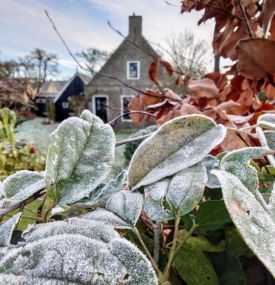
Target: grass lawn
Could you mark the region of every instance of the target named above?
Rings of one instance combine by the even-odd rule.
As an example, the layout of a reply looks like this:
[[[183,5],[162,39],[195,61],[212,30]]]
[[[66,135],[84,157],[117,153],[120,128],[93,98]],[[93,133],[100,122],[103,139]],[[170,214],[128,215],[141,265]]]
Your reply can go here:
[[[49,138],[50,134],[54,131],[58,124],[42,124],[47,119],[38,117],[31,120],[26,121],[22,123],[16,127],[16,136],[17,140],[23,140],[29,143],[35,144],[38,150],[42,152],[46,153],[49,145],[50,140]],[[123,153],[125,146],[123,145],[116,148],[115,159],[114,172],[115,174],[124,168],[125,164],[125,159]],[[116,140],[119,141],[127,139],[133,132],[131,131],[126,131],[122,132],[116,132]]]

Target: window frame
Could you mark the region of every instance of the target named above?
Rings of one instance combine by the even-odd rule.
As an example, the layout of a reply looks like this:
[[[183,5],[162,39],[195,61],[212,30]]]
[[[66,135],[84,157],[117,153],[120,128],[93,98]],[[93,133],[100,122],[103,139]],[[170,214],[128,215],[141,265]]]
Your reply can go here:
[[[69,109],[69,102],[67,101],[62,101],[62,108],[65,109]],[[64,106],[65,102],[66,104],[67,107]]]
[[[108,107],[109,103],[109,96],[107,95],[93,95],[92,98],[92,112],[95,116],[96,114],[96,98],[106,98],[106,103]],[[106,108],[107,118],[107,119],[109,118],[108,109],[109,108]]]
[[[127,79],[130,80],[139,80],[140,78],[140,61],[136,60],[128,60],[126,65],[127,73]],[[137,63],[137,77],[133,78],[134,77],[130,77],[130,73],[129,66],[130,68],[130,63]]]
[[[123,99],[126,98],[132,98],[136,95],[121,95],[120,104],[121,102],[121,109],[120,107],[121,111],[121,117],[122,115],[121,120],[121,121],[126,122],[132,122],[132,120],[130,119],[125,119],[123,115],[124,113],[124,104]]]

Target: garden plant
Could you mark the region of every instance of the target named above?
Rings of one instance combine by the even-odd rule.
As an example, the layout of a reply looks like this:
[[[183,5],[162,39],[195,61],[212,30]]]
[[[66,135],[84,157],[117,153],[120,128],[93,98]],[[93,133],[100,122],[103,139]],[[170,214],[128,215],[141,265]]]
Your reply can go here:
[[[20,171],[6,178],[1,185],[1,207],[0,214],[3,221],[0,228],[1,238],[0,284],[182,284],[183,280],[188,284],[217,284],[226,272],[218,267],[219,256],[227,255],[236,271],[233,284],[244,284],[242,268],[238,257],[256,255],[274,277],[275,274],[274,233],[274,192],[273,187],[274,157],[275,115],[262,115],[255,126],[264,147],[249,147],[214,156],[209,155],[225,138],[227,128],[202,115],[189,115],[176,118],[164,124],[141,144],[134,153],[128,169],[119,174],[115,179],[108,181],[108,175],[114,160],[115,138],[112,128],[86,109],[79,118],[73,117],[63,121],[51,136],[45,172]],[[18,230],[24,207],[38,201],[36,220],[23,229]]]
[[[157,57],[149,69],[149,75],[157,89],[143,91],[131,100],[130,107],[132,120],[137,123],[154,118],[158,128],[152,133],[135,139],[142,142],[135,151],[130,161],[129,167],[112,179],[109,174],[115,159],[113,150],[128,141],[116,142],[112,127],[85,109],[79,117],[72,117],[62,122],[52,134],[47,157],[45,172],[17,171],[2,182],[0,190],[0,284],[75,284],[196,285],[224,285],[255,284],[249,273],[249,265],[253,264],[253,273],[260,269],[264,276],[261,284],[272,284],[275,276],[275,189],[274,185],[275,169],[274,153],[275,149],[274,79],[275,29],[275,1],[239,0],[183,0],[181,4],[183,13],[195,10],[204,12],[199,24],[214,18],[215,26],[213,44],[215,55],[232,59],[234,63],[225,75],[216,71],[196,80],[174,71],[171,63]],[[157,77],[162,65],[178,87],[182,87],[183,94],[178,94],[166,88]]]

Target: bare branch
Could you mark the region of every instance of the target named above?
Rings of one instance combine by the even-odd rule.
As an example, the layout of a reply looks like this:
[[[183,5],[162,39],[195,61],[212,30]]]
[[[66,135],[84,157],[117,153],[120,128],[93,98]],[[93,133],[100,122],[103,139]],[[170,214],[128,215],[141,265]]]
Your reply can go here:
[[[130,112],[126,112],[118,116],[109,122],[110,125],[114,125],[117,121],[118,120],[122,117],[129,114],[142,114],[154,117],[155,117],[157,116],[148,112],[142,111],[132,111]]]
[[[134,142],[143,140],[151,136],[153,134],[151,133],[152,134],[147,134],[143,136],[138,137],[130,139],[127,139],[116,143],[116,147],[126,144]]]
[[[246,12],[242,4],[241,0],[237,0],[241,11],[245,21],[247,28],[250,38],[253,38],[253,34],[252,29],[250,25],[249,21],[247,17]]]

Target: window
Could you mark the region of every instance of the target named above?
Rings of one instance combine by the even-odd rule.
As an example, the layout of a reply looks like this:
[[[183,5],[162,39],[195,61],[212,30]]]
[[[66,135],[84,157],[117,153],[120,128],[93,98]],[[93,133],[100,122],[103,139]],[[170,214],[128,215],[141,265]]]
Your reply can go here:
[[[108,107],[108,96],[106,95],[96,95],[94,96],[93,97],[93,113],[97,115],[99,117],[106,123],[108,118],[107,105]]]
[[[131,119],[129,115],[130,114],[124,114],[130,111],[129,110],[128,106],[133,96],[129,95],[122,95],[121,98],[121,115],[123,115],[122,117],[122,121],[131,121]]]
[[[64,109],[68,109],[69,107],[69,102],[64,102],[66,101],[62,102],[62,106]]]
[[[140,78],[140,62],[138,61],[127,61],[127,79],[136,79],[136,80]]]

